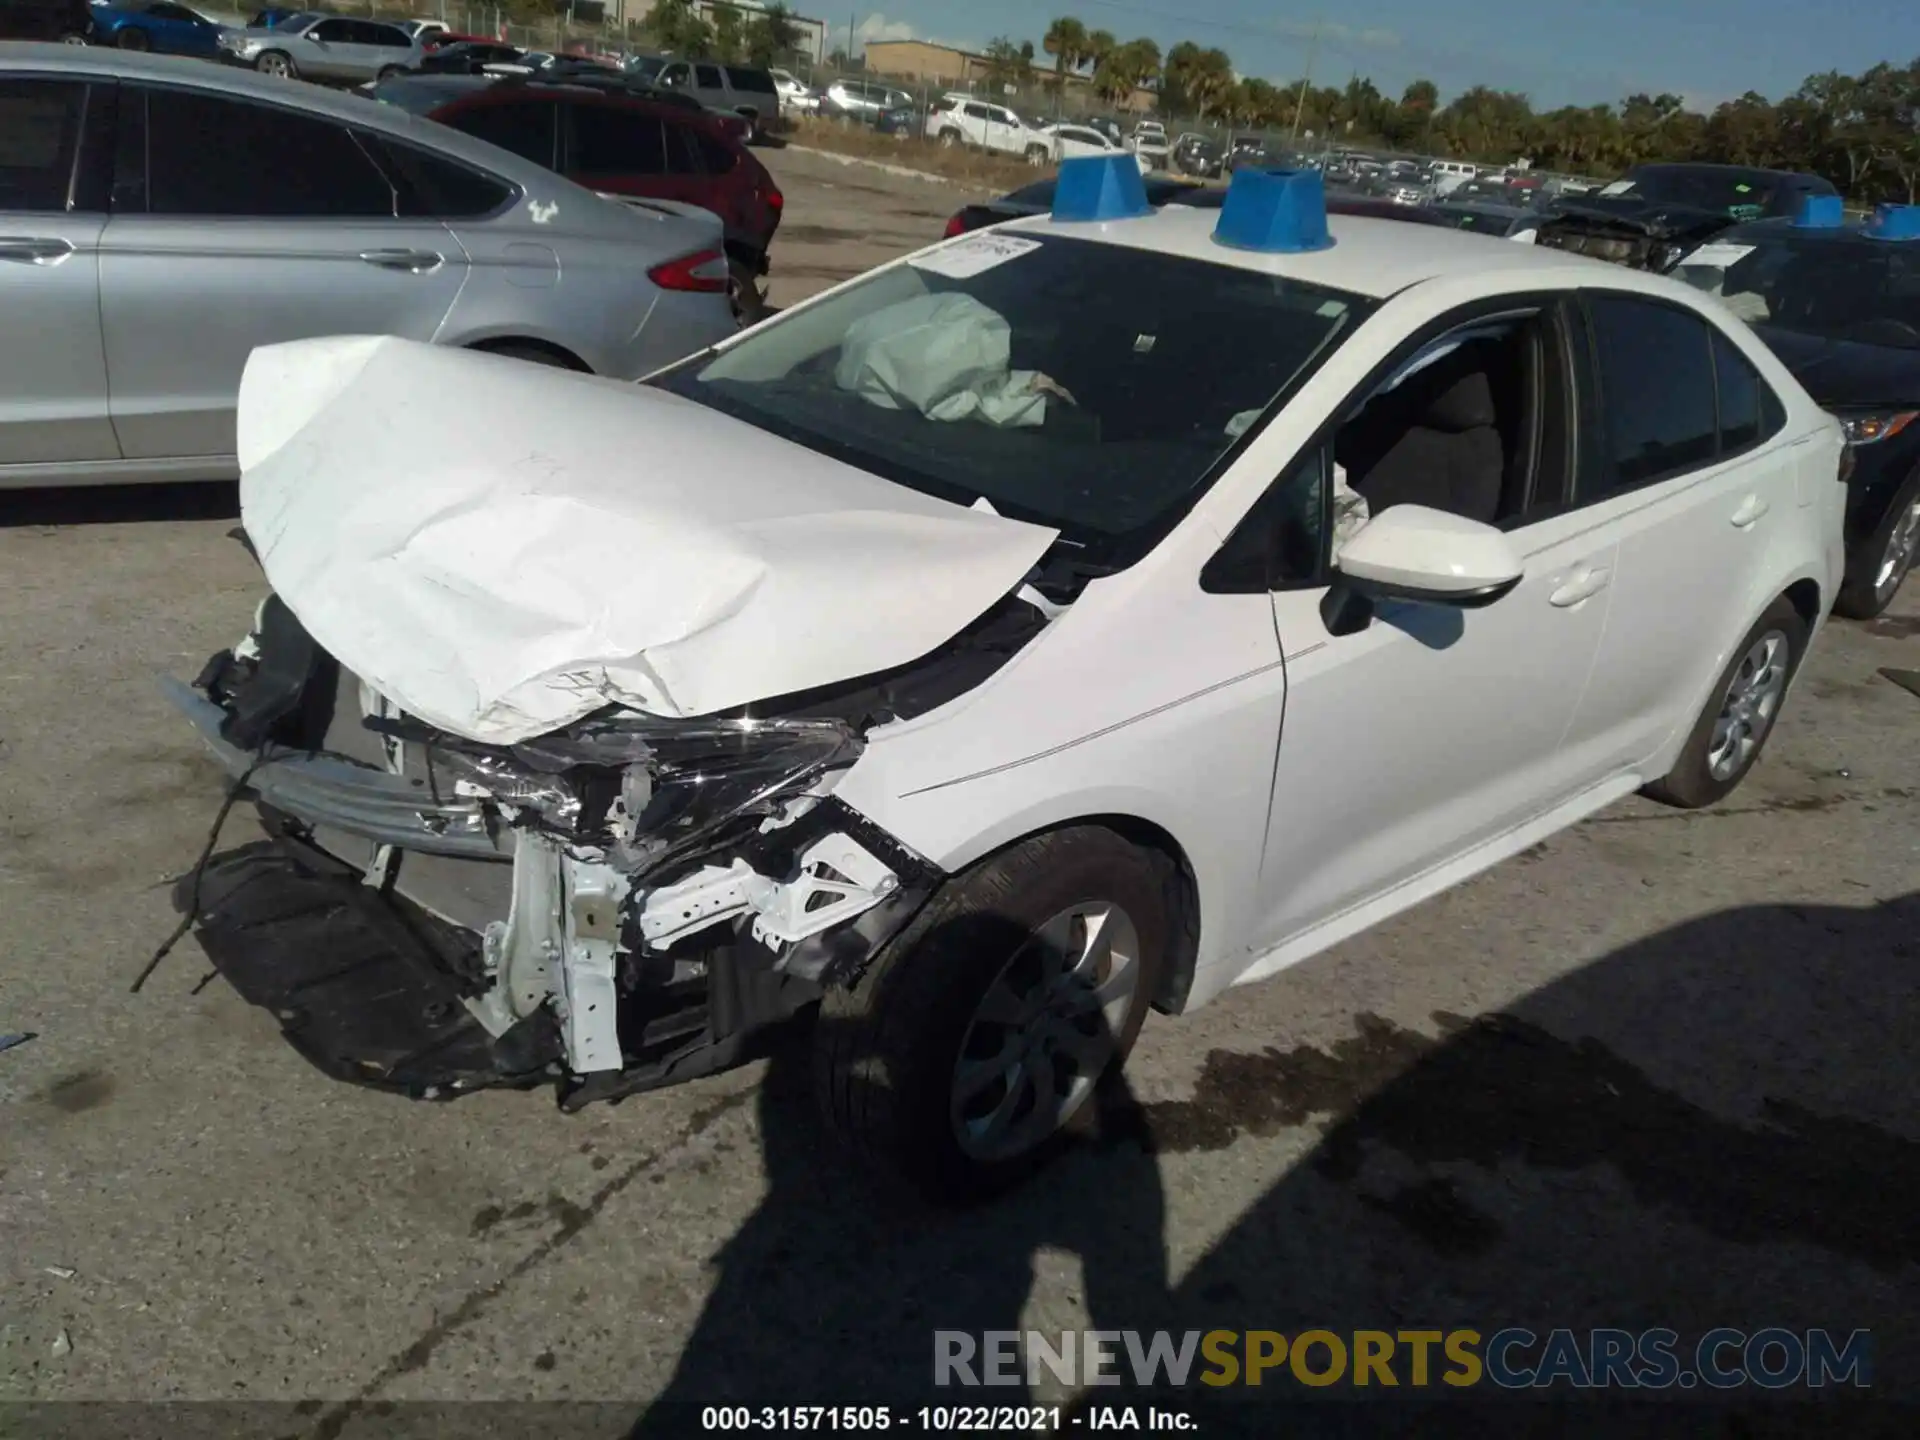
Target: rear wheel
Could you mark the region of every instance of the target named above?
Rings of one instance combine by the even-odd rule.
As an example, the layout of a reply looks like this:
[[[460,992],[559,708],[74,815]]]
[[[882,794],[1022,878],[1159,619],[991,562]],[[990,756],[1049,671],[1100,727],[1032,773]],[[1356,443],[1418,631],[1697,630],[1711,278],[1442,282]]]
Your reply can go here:
[[[382,82],[406,74],[405,68],[395,65],[390,65],[381,68],[377,73],[376,80]]]
[[[1036,145],[1028,147],[1025,156],[1027,163],[1030,167],[1039,168],[1047,164],[1050,157],[1047,148]]]
[[[568,357],[531,344],[509,341],[496,344],[482,345],[474,347],[484,352],[543,366],[581,371],[585,368],[571,361]]]
[[[1806,645],[1807,625],[1789,600],[1777,598],[1738,645],[1670,773],[1644,790],[1649,797],[1684,809],[1712,805],[1730,794],[1752,769],[1772,731],[1790,681]]]
[[[1920,477],[1909,482],[1890,505],[1886,516],[1850,567],[1853,572],[1836,599],[1835,611],[1844,617],[1861,620],[1872,619],[1887,609],[1920,556]]]
[[[291,58],[281,51],[266,51],[255,60],[255,67],[258,72],[268,75],[286,78],[296,77],[298,72]]]
[[[1123,1063],[1144,1020],[1173,928],[1168,862],[1102,827],[1088,825],[1029,838],[951,881],[851,989],[830,990],[823,1001],[815,1048],[817,1092],[829,1123],[869,1159],[902,1174],[936,1201],[965,1201],[998,1191],[1031,1173],[1087,1114],[1100,1083]]]
[[[767,310],[764,278],[752,264],[740,257],[729,257],[729,299],[738,322],[743,327],[755,324],[766,316]]]
[[[961,141],[961,134],[956,130],[950,128],[940,131],[938,137],[938,143],[942,148],[951,149],[957,147]]]
[[[129,28],[119,31],[116,37],[116,47],[133,51],[143,51],[150,48],[149,40],[143,31]]]

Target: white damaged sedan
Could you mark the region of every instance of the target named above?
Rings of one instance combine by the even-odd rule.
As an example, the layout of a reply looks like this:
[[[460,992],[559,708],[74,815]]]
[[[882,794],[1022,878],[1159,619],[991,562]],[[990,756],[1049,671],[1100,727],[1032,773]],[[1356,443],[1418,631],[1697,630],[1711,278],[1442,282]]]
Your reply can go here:
[[[263,816],[267,839],[212,859],[179,892],[216,967],[328,1074],[424,1097],[552,1082],[567,1109],[732,1065],[777,1022],[810,1016],[830,1122],[938,1195],[992,1189],[1043,1157],[1155,1007],[1178,1014],[1310,956],[1639,789],[1689,807],[1722,798],[1751,770],[1842,578],[1842,434],[1743,325],[1682,284],[1545,250],[1324,212],[1317,176],[1240,171],[1220,212],[1147,208],[1132,161],[1063,165],[1054,213],[939,245],[852,281],[635,387],[390,339],[321,339],[256,351],[240,394],[243,523],[272,590],[249,637],[171,693]],[[487,426],[426,424],[455,405]]]

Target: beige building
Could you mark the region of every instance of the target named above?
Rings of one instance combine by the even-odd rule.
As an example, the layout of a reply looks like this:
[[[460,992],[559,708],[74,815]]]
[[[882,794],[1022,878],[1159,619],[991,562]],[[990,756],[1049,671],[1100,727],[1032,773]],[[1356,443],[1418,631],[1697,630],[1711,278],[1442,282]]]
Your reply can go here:
[[[963,90],[985,90],[992,63],[983,54],[917,40],[869,41],[865,46],[865,63],[868,70],[887,78],[920,82]],[[1150,90],[1138,87],[1121,108],[1137,113],[1151,111],[1157,96]],[[1081,95],[1091,102],[1090,82],[1084,75],[1068,75],[1068,93]],[[1051,72],[1041,56],[1035,61],[1036,84],[1050,80]]]

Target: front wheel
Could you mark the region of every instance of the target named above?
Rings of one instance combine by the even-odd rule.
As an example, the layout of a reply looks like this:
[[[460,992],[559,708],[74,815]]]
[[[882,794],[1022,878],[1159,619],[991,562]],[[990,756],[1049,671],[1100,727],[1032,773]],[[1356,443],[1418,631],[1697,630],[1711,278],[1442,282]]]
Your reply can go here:
[[[1128,1053],[1144,1020],[1174,927],[1170,862],[1103,827],[1085,825],[1023,840],[948,883],[851,989],[831,989],[823,1001],[815,1040],[816,1090],[828,1122],[868,1159],[903,1175],[936,1202],[960,1202],[995,1193],[1024,1177],[1053,1152]]]
[[[384,82],[408,73],[402,66],[390,65],[381,68],[376,74],[376,81]]]
[[[1668,775],[1646,787],[1644,794],[1661,802],[1688,809],[1714,804],[1729,795],[1751,771],[1772,731],[1789,684],[1806,646],[1808,625],[1785,596],[1775,600],[1739,644]]]
[[[961,138],[958,131],[951,129],[947,129],[939,133],[938,142],[943,149],[953,149],[959,145]]]
[[[1050,157],[1046,147],[1032,146],[1027,149],[1025,158],[1029,167],[1040,168],[1047,164]]]
[[[1896,496],[1882,521],[1849,567],[1851,574],[1836,598],[1835,612],[1847,618],[1866,621],[1885,612],[1920,556],[1920,477],[1916,477]]]
[[[282,52],[269,51],[260,55],[255,62],[255,68],[259,73],[284,78],[294,78],[298,73],[292,59]]]
[[[66,32],[59,37],[59,43],[74,46],[84,46],[91,43],[89,35],[79,32]]]

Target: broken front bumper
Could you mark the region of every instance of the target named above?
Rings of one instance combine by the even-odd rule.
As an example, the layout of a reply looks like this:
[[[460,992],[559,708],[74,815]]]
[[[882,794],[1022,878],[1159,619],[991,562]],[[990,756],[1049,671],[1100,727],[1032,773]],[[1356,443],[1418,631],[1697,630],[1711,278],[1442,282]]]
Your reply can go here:
[[[387,745],[350,702],[336,705],[324,740],[311,749],[269,738],[248,750],[227,737],[246,702],[165,679],[162,687],[228,773],[257,803],[272,842],[221,857],[178,891],[210,959],[246,998],[277,1013],[293,1045],[328,1074],[424,1096],[557,1078],[565,1105],[652,1088],[733,1064],[753,1035],[817,999],[823,985],[847,982],[909,921],[942,876],[832,796],[791,796],[715,830],[711,845],[650,851],[584,843],[557,831],[530,809],[491,794],[450,778],[429,745]],[[358,695],[358,683],[342,671],[332,685],[343,696]],[[634,855],[669,856],[652,867]]]

